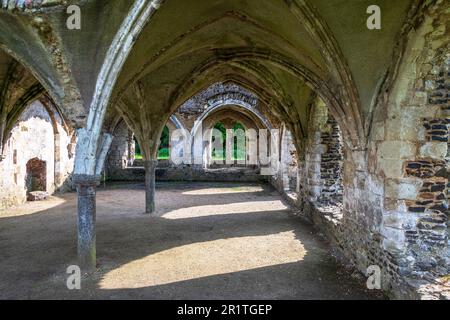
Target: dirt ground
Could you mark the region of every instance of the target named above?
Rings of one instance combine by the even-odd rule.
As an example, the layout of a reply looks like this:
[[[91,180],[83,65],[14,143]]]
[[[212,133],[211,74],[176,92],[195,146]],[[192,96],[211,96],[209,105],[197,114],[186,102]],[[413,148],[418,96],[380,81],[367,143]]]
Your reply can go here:
[[[267,186],[254,184],[190,183],[163,183],[157,185],[157,213],[153,216],[144,215],[144,194],[143,185],[116,184],[99,189],[97,196],[97,245],[98,271],[92,275],[83,275],[81,290],[67,290],[66,283],[68,266],[76,263],[76,193],[70,193],[41,202],[29,203],[0,213],[0,299],[7,299],[262,299],[381,299],[383,295],[365,289],[365,281],[335,263],[329,252],[327,244],[321,240],[310,226],[294,217],[276,192]]]

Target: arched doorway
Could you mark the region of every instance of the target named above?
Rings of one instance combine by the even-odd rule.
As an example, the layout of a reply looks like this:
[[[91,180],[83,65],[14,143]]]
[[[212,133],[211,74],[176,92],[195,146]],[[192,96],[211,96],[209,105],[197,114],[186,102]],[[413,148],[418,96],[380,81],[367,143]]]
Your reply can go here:
[[[228,126],[224,126],[224,122],[220,121],[213,126],[213,130],[217,130],[215,134],[213,132],[211,139],[211,145],[213,146],[211,149],[211,163],[220,164],[231,164],[235,165],[238,164],[245,165],[246,161],[246,144],[245,127],[239,122],[230,122]],[[216,143],[216,139],[221,140]]]
[[[31,192],[40,191],[46,192],[47,188],[47,167],[46,162],[37,158],[32,158],[34,159],[29,160],[26,165],[26,169],[25,184],[28,196]]]

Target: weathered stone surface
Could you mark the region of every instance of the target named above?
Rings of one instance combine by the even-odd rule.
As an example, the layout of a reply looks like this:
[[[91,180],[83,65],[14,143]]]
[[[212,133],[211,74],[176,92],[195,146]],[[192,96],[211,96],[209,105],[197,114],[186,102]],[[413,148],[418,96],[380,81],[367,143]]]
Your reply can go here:
[[[49,196],[48,192],[42,191],[34,191],[29,193],[28,192],[27,199],[29,201],[41,201],[47,199]]]
[[[73,182],[76,186],[78,199],[77,198],[78,221],[78,262],[83,271],[87,272],[95,270],[96,266],[96,203],[95,199],[96,195],[96,186],[100,180],[100,176],[80,175],[73,175]]]
[[[420,148],[420,153],[419,153],[421,157],[427,158],[427,157],[435,159],[443,159],[447,154],[447,141],[443,142],[437,142],[433,141],[425,144]],[[444,131],[447,132],[447,129]]]
[[[415,180],[408,181],[406,180],[399,180],[389,179],[386,181],[385,192],[386,197],[405,200],[406,199],[416,199],[417,195],[422,184],[421,181]]]
[[[415,144],[404,141],[385,141],[380,144],[379,151],[379,156],[380,160],[389,160],[406,159],[411,158],[415,153],[416,149]]]
[[[65,128],[61,116],[54,110],[48,111],[41,102],[35,101],[26,108],[13,128],[4,151],[5,158],[0,161],[0,209],[23,203],[27,198],[27,191],[36,191],[27,182],[32,182],[27,174],[27,164],[32,158],[45,162],[45,171],[41,177],[42,182],[39,191],[46,191],[50,194],[59,189],[66,189],[69,183],[68,179],[73,169],[74,156],[70,152],[73,142],[72,138]]]
[[[0,184],[1,206],[25,199],[26,162],[35,158],[46,163],[46,176],[40,172],[37,185],[51,193],[67,178],[65,147],[75,142],[63,134],[63,121],[57,121],[51,133],[48,125],[33,118],[14,124],[24,105],[47,90],[72,123],[79,127],[75,168],[79,199],[79,251],[81,264],[95,268],[95,174],[101,173],[109,141],[104,119],[116,120],[116,112],[131,126],[133,134],[122,126],[109,153],[109,166],[115,170],[127,168],[132,164],[132,136],[139,138],[145,159],[155,159],[161,129],[180,105],[173,126],[196,131],[195,120],[213,113],[229,127],[234,118],[222,108],[239,108],[250,111],[240,117],[243,123],[286,128],[289,133],[283,136],[292,145],[270,151],[277,156],[278,168],[273,172],[272,183],[287,196],[295,187],[302,214],[312,220],[330,239],[335,249],[363,273],[370,264],[382,267],[383,288],[402,296],[409,288],[404,287],[406,277],[433,278],[449,272],[449,183],[448,179],[450,98],[449,91],[449,3],[444,1],[416,2],[401,1],[390,4],[389,15],[383,18],[383,32],[361,29],[361,20],[354,18],[361,6],[356,0],[345,5],[324,0],[275,4],[271,1],[199,2],[174,1],[169,4],[158,1],[110,2],[78,1],[83,10],[83,33],[66,30],[60,1],[21,1],[2,1],[0,23],[2,48],[26,65],[16,68],[0,54],[0,133],[1,141]],[[208,172],[211,161],[207,143],[193,139],[183,150]],[[154,212],[155,163],[146,161],[147,212]]]

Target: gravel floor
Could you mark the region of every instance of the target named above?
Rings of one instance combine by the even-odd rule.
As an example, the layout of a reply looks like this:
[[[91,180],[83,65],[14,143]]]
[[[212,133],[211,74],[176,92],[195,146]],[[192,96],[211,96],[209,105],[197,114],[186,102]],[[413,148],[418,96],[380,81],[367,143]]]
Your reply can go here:
[[[153,216],[143,215],[144,195],[143,185],[115,184],[99,190],[97,196],[97,253],[99,268],[95,274],[83,276],[81,290],[68,290],[66,286],[66,267],[76,263],[76,194],[70,193],[41,202],[29,203],[0,213],[0,299],[7,299],[81,299],[98,298],[115,299],[381,299],[382,295],[365,289],[364,280],[336,264],[330,255],[328,247],[315,233],[311,227],[293,216],[275,191],[264,185],[222,183],[163,183],[157,185],[157,213]]]

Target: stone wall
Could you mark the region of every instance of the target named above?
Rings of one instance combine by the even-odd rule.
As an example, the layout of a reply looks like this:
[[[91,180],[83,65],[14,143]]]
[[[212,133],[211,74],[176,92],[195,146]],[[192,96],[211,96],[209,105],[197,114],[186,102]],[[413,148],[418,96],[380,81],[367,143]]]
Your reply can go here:
[[[279,160],[277,166],[277,171],[270,177],[269,181],[281,194],[287,197],[287,200],[292,201],[296,204],[299,185],[298,174],[299,163],[297,153],[292,134],[284,125],[281,131],[281,136],[278,156]]]
[[[411,38],[395,84],[386,105],[386,117],[377,127],[376,134],[381,135],[380,131],[384,129],[384,141],[376,143],[379,174],[384,178],[384,205],[382,234],[386,240],[382,241],[383,248],[397,257],[392,266],[398,275],[410,278],[413,285],[417,284],[418,279],[432,279],[437,282],[439,277],[450,273],[450,251],[447,225],[448,219],[448,163],[447,161],[449,132],[448,127],[450,116],[449,110],[450,76],[450,48],[448,34],[450,30],[448,24],[450,13],[434,12],[434,19],[428,18],[417,32]],[[442,28],[434,30],[429,26],[440,20]]]
[[[342,139],[341,132],[337,123],[333,117],[328,113],[328,118],[324,129],[321,133],[321,142],[323,153],[322,151],[320,162],[320,170],[321,192],[319,200],[325,203],[336,204],[341,204],[343,200],[342,172],[343,160]]]
[[[113,135],[113,139],[109,150],[107,159],[105,165],[106,170],[124,169],[128,167],[133,165],[135,153],[135,143],[132,131],[128,127],[124,121],[120,121],[114,131]]]
[[[305,158],[305,171],[302,180],[306,186],[303,196],[303,214],[315,223],[316,227],[331,240],[337,256],[352,264],[364,274],[370,265],[380,266],[382,274],[381,283],[384,290],[399,298],[441,298],[449,290],[432,290],[450,271],[448,218],[449,154],[449,81],[450,62],[448,12],[430,12],[431,18],[426,18],[420,28],[411,32],[394,81],[373,110],[372,128],[366,149],[356,150],[345,149],[343,153],[343,205],[341,210],[323,204],[320,200],[323,196],[322,187],[322,157],[325,153],[323,134],[318,134],[317,129],[326,125],[324,111],[316,111],[312,116]],[[433,28],[434,23],[443,27],[437,29]],[[330,173],[338,171],[330,166]]]
[[[260,176],[259,166],[237,163],[233,165],[211,165],[209,143],[204,141],[207,132],[219,121],[223,123],[227,129],[231,129],[235,122],[241,123],[247,130],[252,129],[256,130],[272,128],[272,124],[261,112],[258,99],[255,95],[239,86],[230,82],[228,83],[217,83],[193,97],[180,106],[167,123],[169,129],[171,154],[175,149],[189,159],[182,165],[177,165],[168,160],[162,160],[158,161],[157,180],[212,181],[216,180],[221,181],[266,181],[267,177]],[[115,128],[109,128],[113,133],[113,140],[107,157],[105,173],[108,179],[114,181],[124,180],[129,181],[142,179],[141,170],[133,166],[141,166],[139,160],[134,161],[134,143],[132,138],[133,134],[124,121],[120,121]],[[289,157],[291,164],[285,167],[287,183],[295,189],[297,175],[294,145],[291,141],[285,156]],[[184,141],[172,141],[172,134],[175,129],[183,129]],[[231,151],[226,154],[231,157]],[[230,142],[234,141],[230,135]]]
[[[343,191],[342,170],[344,161],[343,156],[343,145],[341,132],[337,123],[328,110],[324,103],[319,100],[313,107],[311,114],[308,136],[305,146],[305,160],[304,165],[307,176],[303,178],[303,182],[306,186],[307,192],[305,196],[309,201],[332,205],[340,205],[343,201]]]
[[[26,186],[27,164],[30,160],[35,158],[45,162],[46,174],[46,184],[45,188],[47,192],[52,193],[63,186],[73,170],[73,158],[70,154],[71,148],[71,138],[64,129],[59,115],[53,114],[53,120],[40,101],[36,101],[30,104],[19,118],[15,127],[14,127],[6,144],[5,157],[0,163],[0,209],[4,209],[25,202],[27,197],[26,190]],[[57,134],[55,134],[54,124],[56,124]]]
[[[232,101],[242,101],[255,108],[258,108],[258,100],[256,96],[250,92],[235,84],[231,83],[223,83],[219,82],[212,85],[205,90],[194,96],[179,107],[175,114],[176,116],[187,130],[191,131],[194,126],[195,121],[199,119],[205,112],[209,108],[219,103],[223,103],[227,100]]]

